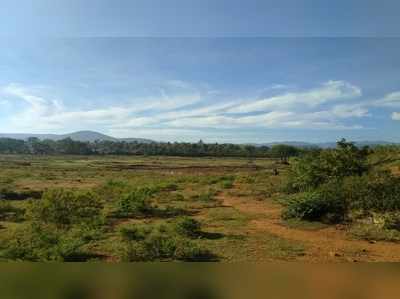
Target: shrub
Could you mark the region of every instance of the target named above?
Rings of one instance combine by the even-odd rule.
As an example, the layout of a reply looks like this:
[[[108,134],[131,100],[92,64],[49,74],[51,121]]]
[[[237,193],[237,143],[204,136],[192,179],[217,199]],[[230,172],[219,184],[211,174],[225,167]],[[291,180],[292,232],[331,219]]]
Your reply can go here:
[[[347,205],[344,194],[339,183],[329,183],[313,191],[310,191],[295,195],[290,198],[283,213],[283,218],[288,219],[295,218],[303,220],[328,222],[329,223],[336,223],[342,221],[346,218],[347,210]]]
[[[130,185],[125,181],[117,180],[113,180],[113,179],[105,182],[103,185],[98,188],[97,192],[100,197],[107,201],[113,201],[119,198],[124,194],[128,192],[132,189]]]
[[[141,230],[140,237],[138,238],[138,231],[134,230],[133,235],[129,234],[129,238],[133,237],[135,240],[127,240],[126,238],[123,246],[120,250],[120,256],[123,261],[133,262],[144,261],[182,260],[205,260],[211,257],[212,255],[209,251],[204,249],[192,241],[177,235],[164,226],[158,226],[160,227]]]
[[[145,226],[132,225],[128,227],[124,227],[120,229],[120,233],[124,241],[143,241],[146,237],[151,231],[151,226],[150,228]]]
[[[99,225],[103,221],[102,216],[103,204],[92,192],[77,192],[67,191],[63,189],[47,190],[40,201],[31,201],[26,214],[34,221],[54,224],[60,227],[66,227],[75,224]]]
[[[81,247],[85,244],[84,240],[74,233],[74,231],[66,231],[57,229],[57,227],[46,225],[40,225],[34,223],[29,226],[18,229],[6,242],[6,248],[3,255],[7,258],[15,260],[34,261],[66,261],[74,257],[82,255]]]
[[[175,250],[175,259],[185,261],[206,261],[215,260],[215,256],[208,250],[193,242],[185,239],[181,239],[181,240],[178,239],[179,242]]]
[[[175,223],[174,227],[175,231],[180,235],[187,237],[193,238],[198,236],[201,230],[201,223],[196,220],[192,218],[187,217],[183,217],[179,219]]]
[[[214,190],[209,190],[209,191],[192,196],[192,199],[199,201],[209,202],[214,201],[215,201],[215,196],[217,192]]]
[[[396,230],[391,229],[387,229],[373,224],[359,224],[352,227],[349,233],[356,238],[371,241],[381,241],[400,242],[400,232]]]
[[[400,212],[393,212],[385,215],[384,216],[384,227],[385,229],[394,230],[400,231]]]
[[[373,172],[367,175],[360,177],[351,177],[345,180],[343,187],[345,191],[352,209],[356,209],[366,211],[387,212],[400,210],[400,178],[394,176],[388,172],[378,171],[380,172]]]
[[[367,151],[358,148],[353,144],[343,140],[337,143],[337,148],[311,153],[297,160],[291,168],[288,181],[285,190],[289,193],[300,192],[312,190],[332,180],[337,181],[347,177],[356,176],[361,176],[368,172],[369,168],[367,162]]]
[[[23,220],[24,216],[24,210],[13,206],[9,203],[5,201],[0,199],[0,221],[9,221],[18,222]]]
[[[154,208],[152,205],[151,199],[155,191],[147,188],[143,188],[139,189],[130,192],[122,197],[117,204],[117,214],[124,217],[131,216],[143,216],[151,214],[154,212]]]

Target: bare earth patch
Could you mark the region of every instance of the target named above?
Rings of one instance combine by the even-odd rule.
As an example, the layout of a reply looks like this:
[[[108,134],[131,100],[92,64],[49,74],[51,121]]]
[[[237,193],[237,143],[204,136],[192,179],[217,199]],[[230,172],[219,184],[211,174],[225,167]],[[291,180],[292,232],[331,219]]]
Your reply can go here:
[[[306,250],[304,255],[296,257],[297,260],[312,262],[320,262],[375,261],[379,262],[388,261],[400,261],[400,244],[384,242],[371,243],[367,241],[349,239],[345,227],[335,226],[331,226],[316,230],[307,230],[292,228],[285,225],[280,217],[282,209],[280,205],[269,200],[259,201],[250,198],[229,196],[221,193],[220,198],[224,206],[231,207],[246,215],[257,215],[256,219],[250,220],[246,228],[248,234],[258,234],[262,233],[273,234],[281,238],[289,240],[303,242],[307,245]]]

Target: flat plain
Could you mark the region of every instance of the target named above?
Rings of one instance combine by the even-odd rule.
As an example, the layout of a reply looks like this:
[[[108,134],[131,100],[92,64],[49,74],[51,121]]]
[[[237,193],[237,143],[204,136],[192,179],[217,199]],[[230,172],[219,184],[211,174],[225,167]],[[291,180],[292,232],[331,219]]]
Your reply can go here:
[[[268,261],[346,262],[367,261],[400,261],[400,245],[395,242],[361,240],[351,233],[352,228],[344,224],[334,225],[296,220],[283,220],[281,216],[283,208],[281,186],[287,175],[288,166],[274,159],[254,158],[203,158],[123,156],[39,156],[5,155],[0,157],[0,185],[3,202],[7,202],[0,212],[0,252],[6,252],[17,231],[33,223],[27,212],[41,200],[42,195],[50,190],[63,190],[77,192],[90,192],[102,201],[102,222],[79,247],[80,254],[74,254],[72,260],[117,262],[123,260],[181,260],[238,262],[243,261],[259,262]],[[189,226],[196,233],[177,240],[178,246],[190,238],[191,253],[180,255],[156,254],[144,257],[127,245],[133,240],[140,241],[141,231],[157,230],[158,234],[185,229]],[[123,194],[142,189],[153,190],[146,200],[150,212],[135,214],[116,213],[121,206],[120,200]],[[2,254],[3,261],[9,258],[6,254]]]

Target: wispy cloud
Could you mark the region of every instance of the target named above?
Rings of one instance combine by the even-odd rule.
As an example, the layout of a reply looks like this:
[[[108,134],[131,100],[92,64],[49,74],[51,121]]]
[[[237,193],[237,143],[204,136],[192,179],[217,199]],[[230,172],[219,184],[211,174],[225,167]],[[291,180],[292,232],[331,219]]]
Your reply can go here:
[[[181,81],[168,81],[169,89],[162,89],[158,95],[136,98],[123,105],[117,103],[106,107],[98,107],[91,109],[80,109],[76,107],[67,107],[62,101],[51,99],[42,95],[37,89],[16,84],[11,84],[1,88],[0,95],[11,97],[13,101],[18,101],[24,103],[24,108],[9,119],[9,127],[18,132],[71,130],[86,129],[98,129],[121,136],[138,136],[139,131],[153,132],[163,130],[170,133],[179,135],[178,131],[197,132],[206,129],[237,129],[246,128],[277,129],[275,128],[342,130],[347,129],[360,129],[363,125],[346,122],[349,120],[354,120],[369,116],[368,106],[347,100],[359,98],[362,94],[361,88],[344,81],[329,81],[311,89],[287,92],[283,86],[275,88],[281,92],[273,97],[262,99],[256,98],[244,101],[224,99],[215,104],[208,98],[209,90],[197,89],[192,85]]]
[[[245,113],[269,110],[285,110],[300,106],[304,107],[305,106],[309,108],[314,108],[324,103],[331,101],[340,100],[358,97],[362,94],[360,88],[344,81],[328,81],[320,87],[301,92],[291,92],[260,100],[242,103],[231,109],[227,112],[236,113]]]
[[[374,105],[381,107],[393,107],[395,108],[400,107],[400,91],[395,91],[397,92],[393,92],[386,95],[382,98],[374,102]]]
[[[392,117],[393,120],[400,121],[400,112],[393,112],[391,117]]]

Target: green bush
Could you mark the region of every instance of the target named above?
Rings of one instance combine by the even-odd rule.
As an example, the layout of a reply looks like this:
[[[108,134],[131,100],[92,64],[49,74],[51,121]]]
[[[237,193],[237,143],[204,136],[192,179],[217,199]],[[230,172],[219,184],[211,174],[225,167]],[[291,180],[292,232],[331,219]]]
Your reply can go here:
[[[40,225],[34,223],[29,226],[18,229],[5,243],[5,249],[3,252],[4,257],[12,260],[35,261],[67,261],[75,258],[84,255],[81,249],[85,242],[74,230],[70,231],[60,230],[56,227],[51,225]]]
[[[19,222],[23,220],[24,218],[24,210],[13,206],[10,203],[0,199],[0,221],[4,221]]]
[[[215,190],[207,190],[209,191],[205,192],[192,196],[192,199],[197,201],[210,202],[215,201],[215,197],[217,193]]]
[[[116,180],[111,179],[107,181],[97,189],[97,193],[100,197],[106,201],[113,201],[118,199],[124,194],[130,191],[132,188],[126,181]]]
[[[103,207],[102,201],[94,194],[90,192],[77,192],[67,191],[63,189],[47,190],[43,195],[42,199],[38,201],[31,201],[28,207],[27,212],[28,217],[37,222],[54,224],[60,227],[67,227],[74,224],[98,225],[102,223],[103,219],[102,215]]]
[[[400,231],[400,212],[392,212],[385,215],[384,216],[384,227],[385,229],[394,230]]]
[[[356,209],[366,211],[385,212],[396,211],[400,210],[400,178],[393,176],[390,172],[381,171],[377,172],[373,172],[367,175],[360,177],[351,177],[346,179],[343,186],[352,209]]]
[[[204,260],[211,257],[212,254],[192,241],[178,235],[164,226],[159,226],[145,229],[131,230],[128,234],[124,230],[123,237],[125,241],[119,251],[120,256],[123,261],[131,262],[150,261],[181,260],[195,261],[196,260]]]
[[[176,232],[180,235],[187,237],[193,238],[198,236],[201,230],[201,223],[196,220],[192,218],[187,217],[183,217],[179,219],[178,219],[174,225],[174,228]]]
[[[143,241],[146,237],[151,231],[152,229],[151,227],[135,225],[132,225],[127,227],[123,227],[120,229],[120,233],[124,241]]]
[[[346,217],[347,211],[347,204],[344,193],[339,183],[329,183],[313,191],[310,191],[294,195],[287,201],[285,210],[282,215],[284,219],[290,219],[294,218],[303,220],[314,221],[319,221],[331,223],[335,223],[343,221]]]
[[[371,241],[381,241],[396,242],[400,242],[400,231],[392,229],[388,229],[372,224],[358,224],[351,227],[350,233],[354,238],[361,239]]]
[[[155,208],[153,207],[151,199],[154,193],[154,190],[147,188],[142,188],[130,192],[126,194],[118,201],[117,206],[117,214],[122,217],[137,216],[142,216],[151,215],[154,211]]]
[[[337,142],[337,149],[329,149],[311,153],[299,159],[292,165],[287,183],[285,188],[286,192],[291,193],[309,191],[329,182],[341,180],[347,177],[356,176],[361,176],[369,171],[369,167],[367,161],[367,156],[368,152],[366,150],[357,148],[354,144],[343,141]]]

